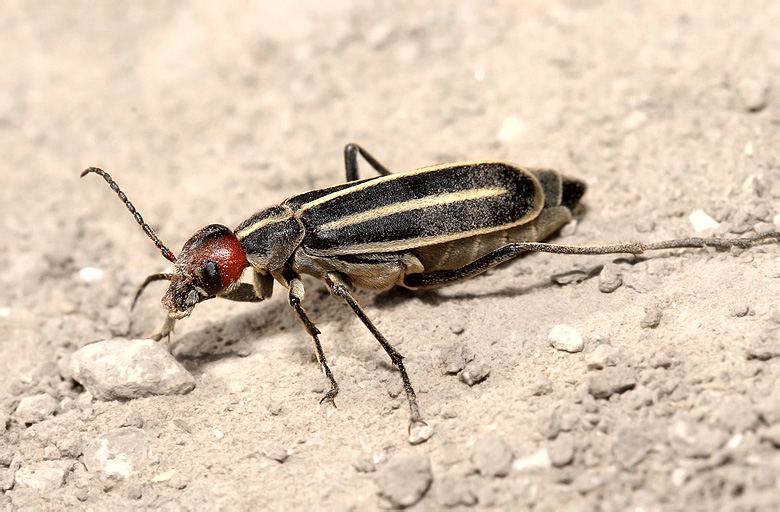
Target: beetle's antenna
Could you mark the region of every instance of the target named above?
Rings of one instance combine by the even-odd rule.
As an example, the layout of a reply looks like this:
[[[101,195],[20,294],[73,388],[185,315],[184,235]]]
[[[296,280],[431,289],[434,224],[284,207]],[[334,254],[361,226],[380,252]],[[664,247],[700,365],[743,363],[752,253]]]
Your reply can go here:
[[[118,185],[111,177],[108,173],[99,168],[91,167],[81,173],[81,177],[93,172],[103,177],[131,213],[147,235],[155,244],[165,258],[174,263],[176,262],[176,257],[163,243],[156,235],[150,226],[146,223],[141,215],[134,206],[128,199],[124,192],[122,192]]]
[[[139,298],[146,287],[146,286],[152,282],[160,280],[167,280],[171,281],[175,278],[175,274],[167,273],[156,273],[148,276],[140,286],[137,291],[132,303],[130,310],[133,310]]]

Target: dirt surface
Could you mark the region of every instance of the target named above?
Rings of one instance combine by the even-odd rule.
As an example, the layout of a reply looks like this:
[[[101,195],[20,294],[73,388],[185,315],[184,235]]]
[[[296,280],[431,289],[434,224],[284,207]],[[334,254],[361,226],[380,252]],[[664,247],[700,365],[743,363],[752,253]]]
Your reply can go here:
[[[780,99],[780,5],[777,1],[691,3],[604,1],[568,2],[464,0],[450,5],[434,2],[213,3],[5,2],[0,15],[0,142],[2,149],[0,315],[0,509],[365,510],[402,505],[417,510],[780,510],[780,248],[772,243],[748,251],[672,250],[642,257],[529,255],[470,281],[429,292],[355,293],[384,334],[403,353],[425,418],[436,431],[428,441],[412,447],[407,440],[408,410],[397,373],[360,321],[320,283],[307,279],[306,307],[317,325],[341,390],[335,408],[317,403],[328,387],[305,332],[279,289],[267,304],[209,301],[178,326],[172,352],[196,379],[189,394],[98,402],[71,378],[70,354],[97,340],[143,338],[161,327],[163,283],[151,286],[132,315],[127,311],[136,288],[146,275],[171,268],[99,177],[77,178],[83,168],[95,165],[110,171],[165,243],[176,251],[193,232],[210,222],[235,226],[254,212],[296,193],[344,181],[342,147],[358,141],[394,172],[442,162],[488,158],[557,169],[589,183],[577,224],[565,227],[555,241],[573,243],[655,240],[696,234],[688,215],[701,209],[720,225],[702,233],[735,236],[780,225]],[[571,353],[553,348],[547,336],[558,323],[570,326],[583,337],[584,351]],[[462,372],[485,379],[468,386]]]

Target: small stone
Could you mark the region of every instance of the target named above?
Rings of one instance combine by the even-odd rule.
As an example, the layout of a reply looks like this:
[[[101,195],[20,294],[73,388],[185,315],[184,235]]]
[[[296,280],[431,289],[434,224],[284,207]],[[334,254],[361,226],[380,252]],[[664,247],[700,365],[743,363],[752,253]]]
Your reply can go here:
[[[574,437],[570,432],[562,432],[551,445],[549,449],[549,457],[552,465],[556,467],[562,467],[571,463],[574,459],[575,450]]]
[[[539,433],[547,439],[553,439],[561,432],[561,413],[556,409],[553,410],[540,412],[536,422]]]
[[[612,448],[612,453],[617,461],[626,469],[630,470],[639,464],[648,454],[653,446],[653,442],[652,438],[646,435],[644,428],[634,427],[626,427],[619,430],[616,435]]]
[[[739,394],[729,394],[721,397],[720,401],[709,412],[707,416],[710,423],[733,433],[742,433],[746,431],[754,431],[760,424],[759,413],[749,397]]]
[[[91,267],[85,267],[79,270],[79,276],[83,281],[88,282],[93,282],[98,281],[103,278],[104,273],[102,269]]]
[[[474,506],[477,502],[477,498],[474,494],[463,481],[450,477],[444,477],[441,481],[437,482],[438,496],[438,500],[444,507],[451,508],[462,506]]]
[[[148,436],[143,430],[133,427],[124,427],[108,432],[92,441],[84,451],[84,463],[88,471],[103,473],[107,475],[115,475],[126,478],[135,473],[146,466],[148,454]]]
[[[479,473],[486,476],[497,477],[503,477],[509,474],[514,457],[511,449],[502,438],[495,436],[490,436],[478,440],[475,444],[472,450],[471,459]]]
[[[651,218],[647,217],[643,217],[635,222],[635,228],[638,232],[643,233],[647,233],[652,232],[655,228],[655,221]]]
[[[759,432],[759,437],[761,440],[770,442],[775,448],[780,448],[780,424],[776,424],[764,429]]]
[[[488,364],[473,361],[468,363],[464,369],[460,374],[460,380],[472,387],[473,385],[483,381],[489,376],[491,369]]]
[[[46,393],[40,394],[23,398],[18,405],[15,414],[16,419],[19,423],[27,425],[37,423],[46,419],[59,411],[59,402],[53,397]]]
[[[462,335],[465,331],[465,325],[460,321],[455,319],[450,321],[449,326],[448,326],[451,332],[456,335]]]
[[[577,232],[579,221],[575,218],[566,223],[560,230],[560,235],[562,238],[566,238],[574,236]]]
[[[124,488],[123,495],[126,499],[136,500],[140,499],[143,495],[143,489],[141,485],[137,484],[130,483]]]
[[[66,461],[42,461],[30,466],[21,467],[15,474],[15,484],[17,488],[21,488],[25,487],[39,491],[52,491],[58,489],[64,484],[65,478],[72,466],[72,462]]]
[[[378,488],[380,497],[386,500],[385,506],[400,508],[407,508],[419,502],[427,492],[432,484],[433,478],[430,461],[427,457],[419,455],[395,456],[383,469],[379,471],[375,480]]]
[[[619,271],[618,266],[613,263],[609,263],[604,266],[599,274],[598,285],[599,290],[603,293],[611,293],[620,287],[623,283],[622,275]]]
[[[54,441],[61,455],[66,458],[78,458],[82,453],[82,446],[80,440],[72,436],[66,436]]]
[[[177,475],[170,479],[168,483],[168,486],[174,489],[181,490],[186,488],[190,481],[185,477],[181,475]]]
[[[637,380],[635,371],[630,368],[622,366],[608,367],[590,376],[588,380],[588,392],[595,398],[608,398],[614,394],[622,393],[635,387]]]
[[[99,400],[130,399],[153,395],[185,394],[195,387],[194,377],[159,344],[151,340],[135,340],[113,339],[88,345],[74,353],[71,358],[72,376]]]
[[[587,355],[586,359],[587,368],[591,370],[599,370],[609,366],[616,366],[620,361],[623,352],[618,348],[607,344],[600,344],[591,353]]]
[[[648,120],[648,116],[645,112],[638,110],[633,110],[623,121],[623,126],[626,131],[632,131],[642,126]]]
[[[688,421],[679,421],[670,427],[669,436],[672,448],[684,456],[692,458],[706,458],[710,456],[726,444],[729,438],[729,434],[723,430],[712,428],[700,423],[696,423]]]
[[[642,408],[651,406],[654,402],[654,393],[649,387],[640,387],[631,392],[627,397],[626,405],[632,409],[637,410]]]
[[[510,142],[518,140],[527,129],[526,124],[517,117],[515,116],[507,116],[504,120],[500,129],[497,135],[498,140],[502,142]]]
[[[280,463],[284,463],[290,456],[290,452],[286,449],[279,445],[275,443],[267,443],[263,448],[262,452],[264,456],[268,458],[276,461]]]
[[[409,436],[408,440],[411,445],[421,444],[431,438],[434,432],[433,426],[423,422],[415,422],[410,428]]]
[[[590,468],[578,474],[574,480],[573,485],[581,494],[587,494],[605,485],[606,480],[600,468]]]
[[[649,363],[651,368],[657,369],[658,368],[663,368],[667,369],[671,367],[672,363],[671,359],[666,352],[658,351],[650,357]]]
[[[760,399],[756,406],[757,411],[766,424],[771,425],[780,424],[780,388],[776,384],[769,394]]]
[[[582,336],[572,327],[562,324],[557,324],[551,331],[548,336],[549,341],[551,346],[558,350],[573,353],[582,351],[584,347]]]
[[[0,491],[7,491],[13,488],[15,483],[15,471],[10,469],[5,471],[0,472]]]
[[[277,416],[281,414],[283,410],[283,406],[281,402],[272,400],[267,403],[266,407],[269,413],[274,416]]]
[[[768,360],[776,357],[780,357],[780,329],[774,328],[770,328],[748,336],[746,351],[746,358],[751,359]]]
[[[373,460],[368,454],[362,453],[356,453],[352,458],[351,463],[354,469],[360,473],[371,473],[377,469]]]
[[[641,319],[640,323],[640,327],[645,328],[656,328],[660,323],[662,316],[662,310],[657,306],[653,306],[645,308],[645,316]]]
[[[443,374],[457,374],[465,368],[466,364],[474,360],[475,356],[474,352],[468,347],[462,344],[456,344],[442,350],[440,357],[441,365]]]
[[[157,474],[151,478],[151,482],[156,483],[169,481],[177,473],[177,469],[171,469]]]
[[[677,468],[671,472],[671,480],[672,484],[676,487],[682,487],[688,480],[691,475],[689,473],[685,468]]]
[[[552,466],[548,450],[543,449],[534,453],[527,457],[519,458],[514,461],[512,466],[515,471],[520,471],[547,470]]]
[[[134,410],[129,411],[123,422],[121,426],[129,426],[138,428],[142,428],[144,424],[144,420],[142,416],[138,410],[132,409]]]
[[[553,390],[552,384],[550,380],[544,377],[543,377],[538,380],[531,386],[530,391],[532,396],[541,396],[551,394]]]
[[[9,414],[4,411],[0,411],[0,436],[5,432],[7,428],[11,418]]]
[[[58,460],[62,458],[62,455],[57,447],[53,445],[48,445],[44,448],[44,452],[43,456],[44,460]]]
[[[556,284],[563,286],[581,283],[590,277],[588,272],[582,269],[577,268],[571,269],[561,272],[556,272],[551,276],[551,280]]]
[[[737,91],[743,108],[748,112],[758,112],[766,108],[769,85],[767,78],[763,73],[758,73],[754,75],[742,78],[737,84]]]
[[[689,220],[695,232],[700,232],[710,229],[715,230],[721,225],[716,220],[702,210],[699,209],[692,212],[689,216]]]

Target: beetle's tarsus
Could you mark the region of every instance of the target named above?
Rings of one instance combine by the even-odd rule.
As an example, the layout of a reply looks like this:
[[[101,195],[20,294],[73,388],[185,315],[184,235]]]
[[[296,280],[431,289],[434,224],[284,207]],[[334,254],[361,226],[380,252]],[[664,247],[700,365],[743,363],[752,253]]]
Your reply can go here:
[[[335,401],[335,398],[338,393],[338,387],[331,389],[328,393],[321,398],[319,402],[321,406],[324,403],[329,403],[334,407],[332,408],[337,408]]]

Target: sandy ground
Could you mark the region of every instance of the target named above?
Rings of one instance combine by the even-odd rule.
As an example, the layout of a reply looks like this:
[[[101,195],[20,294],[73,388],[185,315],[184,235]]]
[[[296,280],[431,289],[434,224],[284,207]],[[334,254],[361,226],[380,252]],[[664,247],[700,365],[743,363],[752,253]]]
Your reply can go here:
[[[78,179],[79,171],[92,164],[109,170],[167,245],[176,251],[191,234],[209,222],[235,226],[252,213],[296,193],[343,181],[342,147],[358,141],[394,171],[437,163],[488,158],[557,169],[589,183],[579,220],[555,239],[567,243],[652,240],[696,234],[688,216],[699,208],[721,224],[713,233],[730,237],[780,225],[780,100],[780,3],[773,1],[696,3],[603,1],[567,2],[466,0],[448,5],[438,2],[229,3],[4,2],[0,15],[1,257],[0,290],[0,508],[32,510],[162,509],[167,510],[367,510],[409,503],[413,510],[780,510],[780,248],[770,244],[748,251],[672,250],[641,258],[529,255],[468,282],[425,293],[402,291],[355,294],[379,327],[404,355],[433,437],[414,447],[407,440],[408,411],[397,374],[366,329],[322,284],[307,280],[307,308],[318,327],[341,389],[337,410],[317,402],[328,386],[317,366],[309,340],[280,291],[265,304],[205,303],[177,328],[172,352],[196,378],[190,394],[97,402],[71,379],[68,360],[75,350],[100,339],[146,337],[162,325],[162,283],[151,287],[132,316],[128,310],[135,289],[146,275],[170,268],[101,179]],[[116,458],[133,464],[127,477],[88,465],[101,443],[128,431],[133,445]],[[547,336],[556,324],[568,324],[584,337],[584,351],[570,354],[551,347]],[[54,398],[52,410],[27,423],[17,408],[24,398],[43,394]],[[485,380],[469,387],[457,373],[467,361],[490,372]]]

